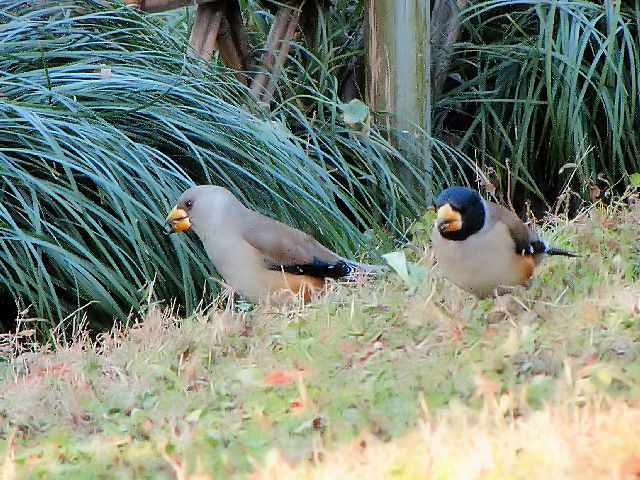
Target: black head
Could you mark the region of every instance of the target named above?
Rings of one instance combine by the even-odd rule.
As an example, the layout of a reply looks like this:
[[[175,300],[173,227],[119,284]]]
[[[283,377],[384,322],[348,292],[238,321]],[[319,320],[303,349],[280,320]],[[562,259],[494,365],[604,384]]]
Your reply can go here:
[[[438,216],[436,220],[436,226],[443,238],[456,241],[464,240],[473,234],[481,230],[484,224],[485,218],[485,208],[481,197],[477,191],[469,188],[457,186],[453,186],[448,188],[440,193],[436,200],[436,209]]]

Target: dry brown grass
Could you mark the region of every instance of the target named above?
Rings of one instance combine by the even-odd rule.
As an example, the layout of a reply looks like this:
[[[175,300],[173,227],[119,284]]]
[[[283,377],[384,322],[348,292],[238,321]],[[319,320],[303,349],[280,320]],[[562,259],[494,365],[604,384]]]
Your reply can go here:
[[[640,477],[640,409],[619,403],[604,411],[550,406],[525,418],[519,418],[509,422],[501,420],[501,415],[477,419],[475,413],[460,405],[455,406],[443,413],[434,416],[426,414],[418,430],[390,442],[382,442],[373,434],[363,434],[349,444],[339,449],[323,452],[321,462],[293,467],[278,450],[270,451],[264,463],[258,467],[252,476],[252,480],[321,479],[356,478],[365,479],[405,478],[410,479],[510,479],[519,478],[572,479],[603,478],[619,480],[632,480]]]

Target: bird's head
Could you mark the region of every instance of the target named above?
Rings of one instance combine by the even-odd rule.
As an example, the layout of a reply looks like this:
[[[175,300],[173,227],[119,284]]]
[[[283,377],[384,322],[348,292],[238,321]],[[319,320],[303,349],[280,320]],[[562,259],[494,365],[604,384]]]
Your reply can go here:
[[[485,219],[485,205],[481,197],[477,191],[469,188],[457,186],[453,186],[448,188],[440,193],[436,200],[436,205],[437,217],[435,222],[435,226],[443,238],[450,240],[463,240],[482,229]]]
[[[193,227],[197,234],[199,229],[206,225],[214,226],[225,218],[231,204],[239,203],[232,193],[223,187],[210,185],[194,186],[187,190],[181,195],[176,204],[168,215],[165,222],[169,227],[169,233],[175,233],[185,231]]]

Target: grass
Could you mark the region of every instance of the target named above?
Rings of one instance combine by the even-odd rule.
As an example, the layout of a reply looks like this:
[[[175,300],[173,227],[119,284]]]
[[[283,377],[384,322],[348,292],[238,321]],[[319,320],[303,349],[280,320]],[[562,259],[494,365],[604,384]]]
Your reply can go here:
[[[639,2],[545,1],[513,1],[489,0],[470,3],[461,13],[464,34],[456,45],[450,73],[460,76],[459,84],[434,101],[434,137],[448,138],[482,167],[495,169],[492,181],[505,196],[514,196],[519,201],[536,196],[541,200],[555,197],[571,175],[564,169],[580,158],[572,187],[586,198],[590,188],[607,186],[639,169],[638,116],[638,67],[640,63],[638,39]]]
[[[28,2],[10,0],[0,10],[0,138],[0,304],[17,304],[20,311],[29,307],[31,315],[47,319],[38,325],[45,337],[57,322],[88,303],[92,328],[105,328],[114,316],[121,321],[145,303],[150,291],[155,302],[176,299],[186,315],[192,312],[204,292],[219,288],[206,280],[210,273],[200,246],[186,237],[177,242],[166,236],[162,221],[179,194],[195,183],[226,185],[248,205],[296,226],[318,226],[313,235],[342,254],[349,255],[368,244],[363,231],[388,229],[396,239],[402,234],[404,218],[413,218],[424,196],[402,184],[392,169],[399,152],[373,127],[343,121],[343,106],[334,90],[307,88],[305,94],[319,106],[312,114],[292,97],[270,112],[257,105],[245,87],[225,69],[186,57],[187,42],[183,31],[174,31],[165,23],[117,3],[88,0]],[[453,181],[458,158],[440,145],[441,158],[448,158],[448,168],[429,186],[435,189]],[[0,331],[14,331],[13,314],[0,311]]]
[[[539,267],[530,287],[492,300],[477,301],[442,279],[431,263],[427,243],[428,217],[413,226],[414,238],[404,252],[424,268],[424,282],[415,271],[404,281],[396,274],[358,285],[332,285],[324,298],[305,306],[229,306],[223,298],[189,318],[177,319],[165,305],[151,304],[140,320],[89,339],[79,322],[72,341],[51,345],[34,344],[29,322],[22,323],[18,333],[1,337],[5,364],[0,387],[0,425],[4,478],[251,478],[634,478],[640,470],[640,278],[640,210],[594,207],[576,220],[547,222],[544,238],[583,254],[581,259],[549,258]]]

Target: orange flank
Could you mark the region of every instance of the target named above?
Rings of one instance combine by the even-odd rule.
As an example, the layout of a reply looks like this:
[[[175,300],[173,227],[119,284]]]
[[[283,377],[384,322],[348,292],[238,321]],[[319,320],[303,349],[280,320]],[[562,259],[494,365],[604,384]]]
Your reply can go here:
[[[325,279],[321,278],[304,275],[300,275],[283,272],[276,272],[277,278],[274,274],[274,280],[270,286],[270,291],[274,293],[278,296],[278,292],[285,292],[289,293],[293,296],[301,294],[304,301],[309,301],[312,295],[323,289],[325,284]]]
[[[516,262],[518,270],[520,273],[520,282],[523,283],[527,280],[532,276],[536,266],[536,258],[532,255],[527,254],[523,254],[517,256]]]

